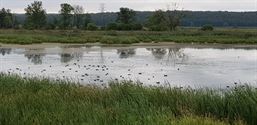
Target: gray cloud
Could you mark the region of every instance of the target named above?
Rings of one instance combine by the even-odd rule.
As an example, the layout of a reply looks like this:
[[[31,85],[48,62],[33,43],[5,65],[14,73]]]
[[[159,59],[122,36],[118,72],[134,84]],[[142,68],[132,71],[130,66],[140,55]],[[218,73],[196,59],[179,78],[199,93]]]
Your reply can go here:
[[[174,3],[175,2],[179,4],[179,7],[184,9],[185,10],[195,10],[195,11],[199,10],[208,11],[206,10],[215,11],[257,11],[257,0],[42,0],[44,8],[46,9],[48,13],[57,13],[60,8],[60,4],[63,3],[69,3],[73,5],[81,5],[85,8],[86,12],[99,12],[99,8],[101,3],[105,3],[106,11],[117,11],[121,7],[127,7],[131,8],[135,10],[145,11],[149,10],[152,11],[158,9],[166,9],[168,4]],[[1,2],[1,7],[10,8],[13,12],[20,13],[24,13],[24,8],[29,4],[33,2],[35,0],[0,0]]]

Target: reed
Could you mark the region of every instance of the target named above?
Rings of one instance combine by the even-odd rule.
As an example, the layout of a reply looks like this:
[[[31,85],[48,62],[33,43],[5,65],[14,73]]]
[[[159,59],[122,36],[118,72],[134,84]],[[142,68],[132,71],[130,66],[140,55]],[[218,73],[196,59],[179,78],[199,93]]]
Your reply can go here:
[[[153,86],[144,86],[140,84],[125,81],[119,82],[112,82],[107,86],[81,85],[64,81],[51,81],[47,79],[31,78],[23,78],[13,75],[0,74],[0,123],[5,125],[12,124],[80,124],[105,125],[141,124],[154,125],[158,124],[167,125],[217,125],[236,124],[240,125],[244,124],[257,125],[257,90],[253,87],[245,85],[236,85],[236,87],[221,89],[200,89]]]

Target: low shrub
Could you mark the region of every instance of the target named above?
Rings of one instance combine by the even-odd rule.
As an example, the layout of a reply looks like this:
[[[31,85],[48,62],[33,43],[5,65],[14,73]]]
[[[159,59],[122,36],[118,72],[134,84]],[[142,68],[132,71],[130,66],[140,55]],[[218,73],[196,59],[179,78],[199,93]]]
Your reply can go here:
[[[214,29],[212,25],[205,25],[200,29],[203,31],[213,31]]]

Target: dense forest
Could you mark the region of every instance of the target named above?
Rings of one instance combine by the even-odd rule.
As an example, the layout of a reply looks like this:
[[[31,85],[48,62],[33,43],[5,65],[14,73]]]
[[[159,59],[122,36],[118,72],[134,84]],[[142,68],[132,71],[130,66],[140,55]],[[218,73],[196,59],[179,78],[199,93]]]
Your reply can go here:
[[[184,15],[185,15],[182,19],[181,24],[182,26],[199,27],[208,24],[210,24],[214,26],[225,27],[257,27],[257,12],[236,12],[216,11],[183,11]],[[108,12],[110,13],[102,13],[90,14],[93,22],[100,26],[103,26],[111,22],[115,22],[117,15],[117,13],[112,13]],[[137,11],[136,18],[139,22],[145,23],[146,22],[148,17],[154,13],[152,12],[141,12]],[[25,14],[15,14],[19,23],[24,23],[25,18]],[[47,16],[48,21],[52,22],[54,19],[59,17],[58,14],[48,14]]]

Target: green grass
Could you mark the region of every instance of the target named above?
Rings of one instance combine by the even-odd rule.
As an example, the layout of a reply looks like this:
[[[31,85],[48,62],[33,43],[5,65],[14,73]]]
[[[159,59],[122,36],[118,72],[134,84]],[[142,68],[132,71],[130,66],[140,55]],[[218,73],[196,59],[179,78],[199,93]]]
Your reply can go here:
[[[166,42],[189,43],[208,43],[231,44],[257,44],[257,29],[244,29],[222,28],[217,28],[213,31],[201,31],[196,28],[180,28],[179,30],[171,32],[163,32],[141,31],[92,31],[72,30],[68,30],[64,31],[60,30],[0,30],[0,43],[15,44],[21,44],[44,43],[97,43],[95,42],[106,44],[130,44],[144,42],[144,43],[157,42]]]
[[[0,74],[0,124],[6,125],[10,124],[14,125],[19,124],[66,124],[105,125],[158,125],[221,125],[236,124],[240,125],[244,124],[257,125],[257,90],[249,86],[238,86],[234,88],[221,90],[201,89],[196,90],[188,88],[180,89],[182,88],[152,87],[148,87],[127,82],[115,83],[110,83],[109,87],[87,85],[83,86],[66,82],[50,81],[46,79],[40,80],[37,78],[22,78],[17,76]]]

